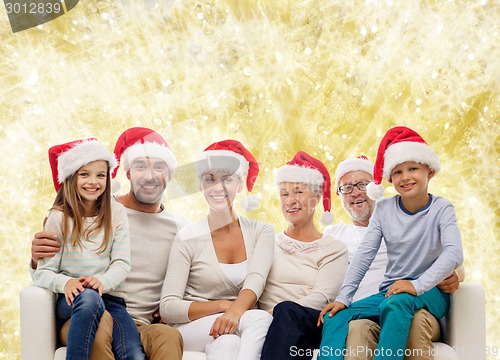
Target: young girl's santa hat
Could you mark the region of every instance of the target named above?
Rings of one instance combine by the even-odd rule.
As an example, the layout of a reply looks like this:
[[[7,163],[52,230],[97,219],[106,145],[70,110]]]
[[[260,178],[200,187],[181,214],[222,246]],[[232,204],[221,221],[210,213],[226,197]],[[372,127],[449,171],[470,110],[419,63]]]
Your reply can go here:
[[[118,161],[118,165],[113,173],[113,177],[115,176],[119,165],[123,164],[125,171],[129,171],[130,167],[134,160],[141,157],[152,158],[158,158],[165,161],[169,170],[169,179],[171,178],[177,165],[177,161],[167,142],[160,134],[151,129],[140,127],[134,127],[126,130],[121,134],[117,141],[114,149],[114,153]]]
[[[436,153],[432,150],[418,133],[409,128],[402,126],[391,128],[384,136],[379,146],[373,174],[374,182],[369,184],[367,188],[367,193],[370,198],[377,200],[383,197],[383,187],[381,183],[384,176],[388,182],[392,183],[391,172],[396,166],[405,162],[411,161],[427,165],[436,173],[439,172],[441,166],[440,161]]]
[[[52,146],[48,151],[49,161],[51,168],[53,181],[56,192],[60,189],[65,180],[76,172],[81,167],[91,162],[100,160],[107,161],[110,169],[110,175],[117,165],[117,161],[111,152],[110,152],[100,143],[94,138],[87,138],[89,139],[77,140],[59,145]]]
[[[341,178],[345,175],[350,172],[358,171],[362,171],[367,173],[373,176],[373,172],[374,164],[366,157],[362,155],[355,158],[353,158],[342,160],[336,169],[335,174],[335,184],[336,194],[339,195],[338,189],[339,187],[339,182]]]
[[[319,160],[300,150],[291,160],[281,167],[275,172],[275,183],[278,184],[284,182],[305,183],[305,184],[322,186],[323,192],[322,190],[324,212],[320,218],[320,222],[325,226],[333,223],[333,216],[331,213],[331,182],[329,172],[323,163]]]
[[[213,143],[204,150],[200,156],[196,164],[196,171],[199,179],[206,171],[216,169],[227,170],[242,177],[246,177],[246,184],[248,192],[251,192],[259,172],[259,166],[253,155],[239,142],[235,140],[229,139]],[[250,195],[242,200],[242,206],[245,210],[250,211],[254,209],[258,206],[258,201],[256,195]]]

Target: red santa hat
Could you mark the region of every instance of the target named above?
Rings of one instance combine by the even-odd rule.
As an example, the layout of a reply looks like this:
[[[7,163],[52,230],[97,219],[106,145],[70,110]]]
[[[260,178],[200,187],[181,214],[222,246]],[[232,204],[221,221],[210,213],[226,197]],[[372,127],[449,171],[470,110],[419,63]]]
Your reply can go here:
[[[165,161],[169,169],[169,179],[171,178],[177,165],[177,161],[173,153],[165,139],[158,133],[151,129],[140,127],[134,127],[126,130],[121,134],[117,141],[113,152],[118,160],[118,166],[120,165],[120,158],[125,171],[129,171],[130,167],[134,160],[141,157],[152,158],[158,158]],[[118,169],[117,167],[112,175],[115,176]]]
[[[340,179],[346,174],[350,172],[357,171],[362,171],[367,173],[373,176],[373,172],[374,164],[365,156],[361,155],[356,158],[352,158],[346,159],[340,162],[340,163],[336,169],[335,174],[335,184],[336,194],[339,195],[338,188]]]
[[[300,150],[291,160],[281,167],[275,172],[275,183],[289,182],[302,183],[313,185],[322,186],[323,205],[324,211],[320,219],[320,221],[324,226],[333,223],[333,216],[331,213],[331,182],[329,172],[323,163],[319,160]]]
[[[259,166],[253,155],[239,142],[235,140],[229,139],[213,143],[204,150],[200,156],[196,164],[196,171],[199,178],[207,171],[213,169],[218,169],[227,170],[242,177],[246,177],[246,184],[248,192],[251,192],[259,172]],[[242,206],[245,210],[250,211],[254,209],[258,206],[258,201],[255,195],[244,198],[242,202]]]
[[[49,161],[51,168],[54,186],[57,192],[65,180],[76,172],[83,166],[91,162],[100,160],[107,161],[110,169],[110,175],[118,164],[112,153],[108,151],[105,147],[94,138],[87,138],[89,139],[77,140],[59,145],[52,146],[48,151]]]
[[[405,162],[411,161],[427,165],[435,172],[439,172],[441,166],[440,161],[436,153],[432,150],[418,133],[409,128],[402,126],[398,126],[387,131],[379,146],[373,174],[374,182],[368,185],[367,189],[367,193],[370,198],[377,200],[383,197],[383,188],[381,183],[384,176],[388,182],[392,183],[391,172],[396,166]]]

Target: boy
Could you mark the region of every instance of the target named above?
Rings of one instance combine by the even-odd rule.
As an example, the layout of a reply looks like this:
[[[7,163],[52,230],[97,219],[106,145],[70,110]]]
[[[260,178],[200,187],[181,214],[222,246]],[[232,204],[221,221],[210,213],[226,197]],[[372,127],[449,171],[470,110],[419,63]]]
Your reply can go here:
[[[378,201],[366,234],[354,257],[336,301],[326,306],[321,313],[317,323],[324,322],[319,359],[343,359],[349,321],[362,318],[375,319],[380,323],[381,331],[375,359],[403,359],[411,321],[416,310],[424,308],[438,319],[447,313],[449,306],[449,296],[435,286],[452,273],[463,261],[461,238],[457,224],[453,205],[446,199],[427,193],[429,180],[440,170],[440,161],[435,153],[416,132],[406,127],[394,127],[387,132],[380,144],[374,169],[374,184],[369,184],[368,195],[373,198],[383,195],[381,184],[383,176],[393,184],[399,195]],[[379,293],[351,304],[353,295],[375,256],[383,238],[387,246],[388,260],[385,277],[379,288]]]

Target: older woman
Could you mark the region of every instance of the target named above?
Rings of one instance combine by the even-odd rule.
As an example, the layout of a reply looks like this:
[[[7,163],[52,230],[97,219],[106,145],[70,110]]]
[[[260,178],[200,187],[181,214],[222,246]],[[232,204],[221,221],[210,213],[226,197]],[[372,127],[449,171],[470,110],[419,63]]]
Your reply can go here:
[[[276,172],[276,183],[278,184],[281,210],[289,225],[284,232],[276,234],[274,259],[264,292],[259,301],[259,307],[273,313],[274,317],[263,347],[261,360],[294,359],[311,359],[314,350],[318,348],[321,340],[321,329],[316,326],[317,318],[322,308],[335,297],[341,285],[347,268],[348,260],[347,248],[344,243],[318,231],[314,223],[315,208],[323,195],[323,206],[325,211],[321,219],[323,223],[331,222],[330,205],[330,175],[322,162],[300,150],[293,159]]]
[[[185,351],[204,351],[209,359],[239,359],[258,360],[268,327],[273,317],[265,311],[253,309],[263,290],[273,257],[274,231],[270,225],[236,215],[233,205],[236,195],[243,190],[243,178],[250,193],[258,173],[258,165],[251,153],[239,141],[227,140],[209,145],[195,165],[201,190],[209,207],[208,216],[193,224],[185,226],[177,235],[172,246],[161,298],[160,311],[162,320],[176,327],[183,336]]]

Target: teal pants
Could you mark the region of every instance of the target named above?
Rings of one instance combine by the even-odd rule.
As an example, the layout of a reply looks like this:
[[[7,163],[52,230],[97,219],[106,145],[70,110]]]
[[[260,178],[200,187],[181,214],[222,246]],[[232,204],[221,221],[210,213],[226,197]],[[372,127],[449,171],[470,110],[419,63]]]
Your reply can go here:
[[[403,359],[412,319],[416,310],[424,308],[438,319],[447,314],[449,307],[449,296],[436,287],[419,296],[414,296],[407,293],[396,294],[386,298],[385,296],[386,290],[355,302],[348,308],[340,311],[334,316],[330,318],[327,312],[324,318],[324,323],[318,360],[329,359],[344,360],[349,321],[357,319],[369,319],[379,323],[381,328],[378,346],[375,352],[374,360],[387,359]]]

